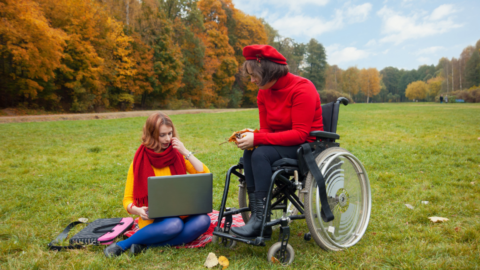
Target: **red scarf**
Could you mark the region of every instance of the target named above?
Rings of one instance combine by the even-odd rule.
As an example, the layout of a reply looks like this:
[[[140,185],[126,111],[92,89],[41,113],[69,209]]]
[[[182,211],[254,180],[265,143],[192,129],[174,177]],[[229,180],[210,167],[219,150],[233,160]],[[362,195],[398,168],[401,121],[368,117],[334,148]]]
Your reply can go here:
[[[141,145],[136,152],[133,162],[134,183],[133,188],[134,205],[138,207],[148,206],[148,177],[155,176],[152,166],[158,168],[169,167],[172,175],[186,174],[186,168],[183,156],[175,149],[171,145],[161,153],[157,153],[152,150],[147,148],[143,145]]]

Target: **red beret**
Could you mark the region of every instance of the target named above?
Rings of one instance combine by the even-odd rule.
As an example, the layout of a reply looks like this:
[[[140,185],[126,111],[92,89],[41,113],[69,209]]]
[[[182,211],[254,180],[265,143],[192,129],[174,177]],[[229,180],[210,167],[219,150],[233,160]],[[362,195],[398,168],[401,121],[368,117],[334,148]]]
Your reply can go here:
[[[276,63],[284,65],[287,65],[286,58],[281,54],[274,48],[272,46],[266,45],[250,45],[243,48],[243,56],[244,56],[246,60],[255,60],[259,61],[262,59],[269,60]]]

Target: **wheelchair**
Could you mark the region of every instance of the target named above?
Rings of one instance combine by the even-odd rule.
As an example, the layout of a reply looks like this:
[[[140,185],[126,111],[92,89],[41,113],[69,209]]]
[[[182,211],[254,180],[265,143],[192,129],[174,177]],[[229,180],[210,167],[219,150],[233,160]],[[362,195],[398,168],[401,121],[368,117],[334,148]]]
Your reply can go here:
[[[232,223],[232,215],[241,214],[245,224],[249,219],[250,209],[247,205],[247,195],[245,179],[243,172],[243,158],[227,171],[223,196],[218,217],[218,223],[214,230],[212,242],[225,247],[233,247],[239,242],[257,246],[266,246],[265,241],[271,239],[264,237],[264,231],[266,227],[280,226],[279,241],[271,246],[266,257],[271,262],[278,260],[281,264],[288,265],[294,261],[294,250],[288,242],[290,237],[290,222],[300,219],[305,219],[309,230],[303,237],[307,241],[313,238],[317,245],[327,251],[339,251],[355,245],[363,236],[368,226],[371,210],[371,192],[367,173],[361,162],[352,154],[343,148],[336,141],[341,137],[336,133],[340,104],[348,105],[348,99],[341,97],[335,102],[322,105],[322,113],[325,131],[314,131],[309,134],[317,138],[314,142],[302,144],[297,151],[297,159],[283,158],[273,163],[272,167],[273,173],[267,198],[268,203],[263,216],[262,229],[261,235],[252,239],[232,234],[230,230]],[[232,175],[238,177],[239,185],[239,209],[226,207],[228,193]],[[267,213],[273,218],[267,223]],[[223,229],[220,222],[225,219]]]

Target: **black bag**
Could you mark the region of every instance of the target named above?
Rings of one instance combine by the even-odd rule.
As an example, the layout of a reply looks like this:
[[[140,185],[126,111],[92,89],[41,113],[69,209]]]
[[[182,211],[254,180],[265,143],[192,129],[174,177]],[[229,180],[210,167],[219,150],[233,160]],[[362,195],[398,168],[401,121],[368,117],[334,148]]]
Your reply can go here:
[[[98,219],[89,224],[82,230],[69,239],[70,245],[68,246],[56,246],[57,243],[66,239],[70,230],[77,225],[83,223],[79,221],[73,222],[67,226],[57,238],[48,244],[49,249],[60,251],[66,249],[77,249],[81,248],[85,245],[105,245],[113,243],[114,239],[119,236],[132,227],[133,222],[133,218],[130,217],[126,218]]]

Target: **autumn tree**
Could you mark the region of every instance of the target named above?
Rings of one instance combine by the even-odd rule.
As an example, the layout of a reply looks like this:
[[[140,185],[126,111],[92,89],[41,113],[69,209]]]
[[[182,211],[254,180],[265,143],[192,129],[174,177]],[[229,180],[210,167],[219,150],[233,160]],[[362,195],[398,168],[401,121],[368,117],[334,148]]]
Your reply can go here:
[[[223,1],[219,0],[202,0],[198,2],[198,8],[202,13],[204,20],[205,31],[199,35],[205,45],[204,72],[205,90],[202,94],[201,99],[204,106],[208,106],[213,103],[218,107],[225,107],[229,102],[228,94],[235,80],[234,76],[237,72],[238,68],[238,63],[234,56],[234,49],[229,43],[227,24],[227,10],[233,9],[233,3],[227,0]]]
[[[360,82],[361,90],[365,95],[367,98],[367,103],[369,102],[369,98],[374,96],[378,94],[381,90],[381,86],[380,82],[382,78],[380,74],[376,68],[370,68],[368,69],[364,69],[360,70]]]
[[[428,87],[426,83],[422,81],[411,82],[407,87],[406,92],[406,97],[412,100],[418,99],[425,99],[427,93]]]
[[[343,93],[344,92],[349,93],[351,98],[359,92],[360,88],[360,72],[358,68],[356,67],[350,67],[342,73],[342,82],[341,84]]]
[[[310,79],[318,90],[323,89],[325,85],[325,73],[327,66],[325,49],[324,49],[323,45],[316,40],[312,38],[307,45],[306,51],[307,55],[305,60],[306,62],[303,74],[305,78]]]
[[[428,80],[427,85],[427,95],[431,97],[435,97],[436,96],[440,93],[441,87],[443,83],[444,78],[440,77],[433,78]]]
[[[65,46],[66,34],[61,30],[52,28],[38,4],[32,1],[24,0],[5,0],[0,2],[0,15],[1,19],[0,28],[0,81],[1,79],[0,90],[1,99],[0,106],[14,106],[21,102],[33,102],[49,83],[55,76],[55,70],[62,66],[63,51]],[[54,91],[54,87],[50,87],[51,91],[44,93],[43,98],[51,105],[58,103],[59,98]]]
[[[326,71],[325,82],[325,89],[331,89],[337,91],[341,91],[342,77],[343,70],[341,69],[336,65],[331,65],[333,66],[328,65],[328,67]]]

